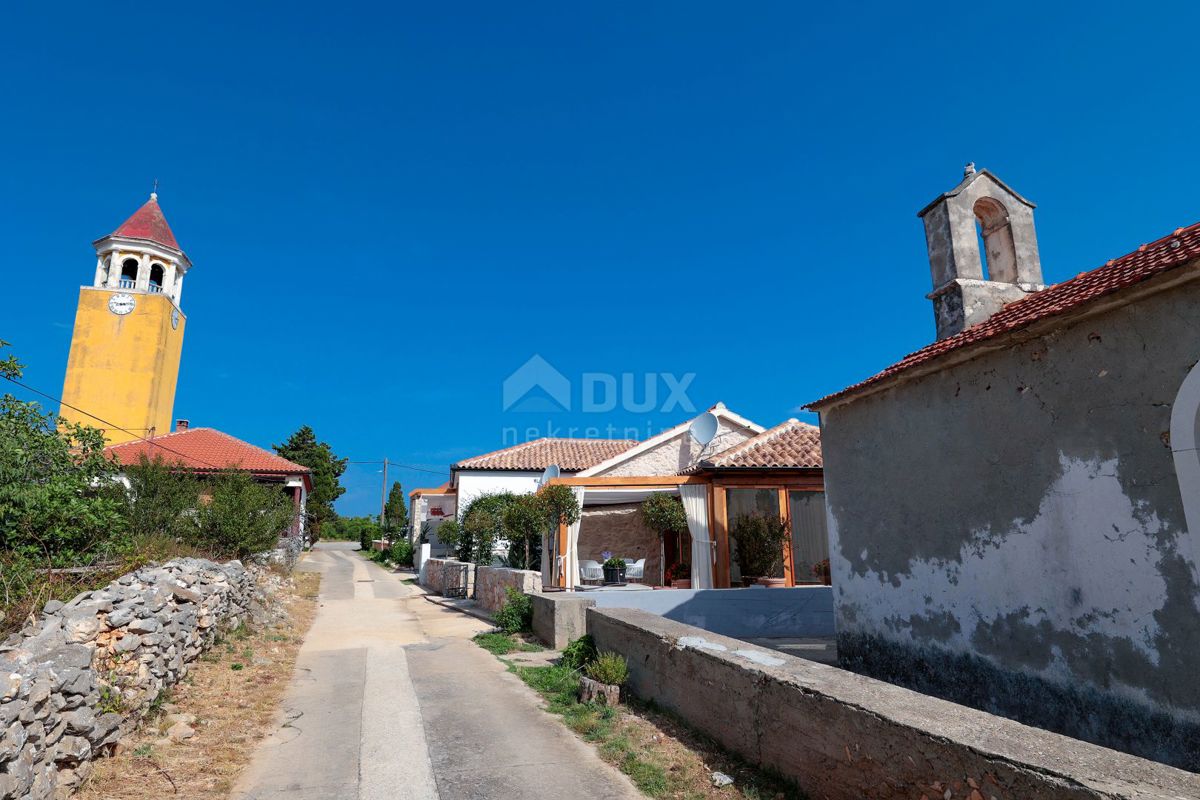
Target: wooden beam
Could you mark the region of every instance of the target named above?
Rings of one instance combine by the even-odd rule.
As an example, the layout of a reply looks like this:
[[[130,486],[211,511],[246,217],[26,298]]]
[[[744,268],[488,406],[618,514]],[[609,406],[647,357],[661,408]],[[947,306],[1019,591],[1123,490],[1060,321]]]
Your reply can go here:
[[[713,486],[713,498],[714,513],[712,522],[717,544],[717,563],[714,581],[717,588],[730,588],[731,581],[729,536],[726,515],[726,492],[723,486]]]
[[[707,484],[711,482],[709,476],[701,475],[689,475],[687,476],[628,476],[562,477],[551,479],[548,484],[554,485],[581,486],[593,488],[672,488],[680,485],[691,484]]]
[[[566,588],[566,577],[567,561],[564,557],[566,553],[568,533],[568,526],[561,522],[558,527],[557,542],[557,551],[556,555],[561,561],[562,566],[559,569],[559,574],[557,584],[560,588]]]
[[[790,587],[795,585],[795,579],[791,533],[790,507],[787,488],[781,487],[778,491],[778,501],[781,520],[788,529],[789,534],[784,544],[784,557],[783,562],[785,585]]]

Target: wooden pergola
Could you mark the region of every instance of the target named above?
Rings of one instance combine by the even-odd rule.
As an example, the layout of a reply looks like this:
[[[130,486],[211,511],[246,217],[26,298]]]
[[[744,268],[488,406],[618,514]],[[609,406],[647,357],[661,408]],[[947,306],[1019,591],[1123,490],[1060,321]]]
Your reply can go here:
[[[760,469],[717,470],[688,475],[658,476],[624,476],[560,477],[549,480],[549,484],[590,489],[662,491],[676,490],[683,485],[708,485],[708,511],[709,529],[715,545],[716,555],[713,577],[714,588],[730,588],[730,537],[726,511],[727,492],[731,489],[762,489],[778,491],[781,518],[791,526],[788,496],[789,491],[824,491],[823,475],[821,469],[789,470],[764,468]],[[795,584],[794,564],[790,537],[784,551],[784,576],[788,587]],[[568,546],[568,525],[559,525],[555,553],[564,554]],[[561,569],[556,582],[559,588],[566,588],[566,569]]]

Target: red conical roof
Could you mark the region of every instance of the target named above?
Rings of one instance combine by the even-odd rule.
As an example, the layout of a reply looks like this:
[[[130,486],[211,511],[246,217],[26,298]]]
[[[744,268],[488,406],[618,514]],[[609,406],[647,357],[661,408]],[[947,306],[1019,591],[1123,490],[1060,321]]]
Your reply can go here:
[[[158,204],[156,194],[152,193],[149,200],[110,235],[150,240],[177,250],[181,250]]]

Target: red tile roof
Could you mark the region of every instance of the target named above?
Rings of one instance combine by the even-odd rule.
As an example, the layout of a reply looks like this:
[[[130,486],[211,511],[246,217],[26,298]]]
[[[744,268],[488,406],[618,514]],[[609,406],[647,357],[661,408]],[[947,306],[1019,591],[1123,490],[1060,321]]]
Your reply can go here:
[[[1008,333],[1080,308],[1094,301],[1140,283],[1200,258],[1200,222],[1144,245],[1133,252],[1108,262],[1102,266],[1008,304],[985,321],[972,326],[955,335],[930,344],[866,380],[809,404],[808,408],[818,408],[834,400],[841,399],[893,378],[917,367],[928,364],[950,353],[974,346]]]
[[[410,493],[410,498],[420,495],[436,495],[453,494],[456,490],[448,481],[437,487],[429,488],[419,488],[413,489]]]
[[[700,468],[805,468],[818,469],[823,467],[819,427],[790,419],[778,425],[715,455],[701,463]]]
[[[553,464],[565,471],[574,472],[586,469],[615,456],[637,445],[637,440],[542,438],[508,448],[465,459],[453,465],[453,469],[541,470]]]
[[[182,466],[187,469],[202,472],[212,472],[230,467],[260,475],[309,474],[309,468],[296,464],[273,453],[211,428],[192,428],[187,430],[156,437],[151,440],[138,440],[110,446],[105,450],[123,465],[137,464],[143,455],[152,460],[160,456],[166,464]]]
[[[158,204],[156,195],[152,194],[149,200],[110,235],[149,240],[177,250],[181,250]]]

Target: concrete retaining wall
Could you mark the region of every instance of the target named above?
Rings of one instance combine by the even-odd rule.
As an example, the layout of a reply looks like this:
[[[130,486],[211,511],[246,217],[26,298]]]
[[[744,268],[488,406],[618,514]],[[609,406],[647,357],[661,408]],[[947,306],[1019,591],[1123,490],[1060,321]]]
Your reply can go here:
[[[473,590],[475,573],[475,564],[449,559],[428,558],[422,567],[420,578],[421,586],[443,595],[451,588],[466,585],[468,597]]]
[[[835,636],[832,591],[828,586],[807,586],[784,589],[716,589],[603,591],[547,594],[545,602],[534,602],[534,633],[554,647],[563,647],[571,639],[583,634],[586,608],[636,608],[715,633],[738,638],[831,637]]]
[[[506,588],[511,587],[526,594],[539,594],[542,589],[542,576],[540,572],[496,567],[480,567],[477,574],[475,589],[475,598],[480,606],[490,611],[497,611],[506,600]]]
[[[779,770],[813,797],[840,800],[935,797],[1010,800],[1051,800],[1200,797],[1200,776],[1028,726],[825,665],[769,651],[639,610],[590,608],[586,626],[600,648],[624,654],[630,662],[629,688],[638,696],[655,702],[751,761]]]
[[[238,561],[223,565],[197,559],[181,559],[125,575],[103,589],[81,594],[65,605],[52,600],[39,620],[4,641],[0,654],[0,799],[64,797],[90,774],[92,759],[111,753],[121,735],[130,730],[163,689],[181,680],[191,663],[212,643],[220,626],[235,626],[250,610],[255,592],[255,579]]]

